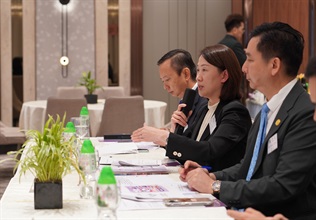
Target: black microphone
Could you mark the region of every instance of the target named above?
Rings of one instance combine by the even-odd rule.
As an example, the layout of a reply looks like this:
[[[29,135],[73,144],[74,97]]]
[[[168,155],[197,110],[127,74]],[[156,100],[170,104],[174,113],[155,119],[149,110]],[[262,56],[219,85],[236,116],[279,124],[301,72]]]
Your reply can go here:
[[[180,110],[187,116],[192,109],[194,102],[196,94],[196,90],[191,89],[187,88],[185,91],[184,96],[182,102],[186,104],[187,105]],[[175,133],[180,135],[183,134],[184,128],[184,127],[178,124],[177,124],[175,129]]]

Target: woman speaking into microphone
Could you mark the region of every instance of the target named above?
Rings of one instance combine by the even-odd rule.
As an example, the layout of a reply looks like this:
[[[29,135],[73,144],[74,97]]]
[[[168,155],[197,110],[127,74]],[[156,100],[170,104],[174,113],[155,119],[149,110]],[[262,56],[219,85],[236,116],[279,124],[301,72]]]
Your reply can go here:
[[[245,151],[248,132],[251,125],[251,119],[248,111],[244,105],[240,102],[241,98],[240,87],[242,76],[242,72],[237,59],[233,51],[224,45],[214,45],[204,48],[201,52],[198,60],[197,69],[197,82],[199,95],[208,99],[208,103],[200,111],[193,124],[185,129],[184,133],[181,135],[174,132],[175,128],[179,125],[183,127],[187,127],[187,115],[180,110],[187,104],[179,104],[178,108],[173,114],[171,120],[171,127],[170,131],[155,128],[147,126],[140,128],[133,132],[132,139],[134,142],[145,141],[151,141],[166,148],[166,154],[169,158],[176,159],[183,164],[187,160],[192,160],[197,162],[201,165],[212,167],[212,171],[222,170],[237,163],[243,158]]]

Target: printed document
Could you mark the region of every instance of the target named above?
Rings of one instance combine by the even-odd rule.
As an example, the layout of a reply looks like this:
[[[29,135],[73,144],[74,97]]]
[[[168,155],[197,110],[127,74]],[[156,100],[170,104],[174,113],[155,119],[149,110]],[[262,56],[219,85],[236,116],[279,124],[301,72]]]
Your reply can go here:
[[[213,199],[217,199],[210,194],[202,194],[192,190],[188,188],[187,183],[180,181],[175,180],[169,175],[140,175],[134,176],[130,176],[116,176],[116,178],[120,184],[122,201],[119,208],[121,210],[144,209],[157,209],[166,208],[162,200],[166,198],[192,198],[207,197]]]

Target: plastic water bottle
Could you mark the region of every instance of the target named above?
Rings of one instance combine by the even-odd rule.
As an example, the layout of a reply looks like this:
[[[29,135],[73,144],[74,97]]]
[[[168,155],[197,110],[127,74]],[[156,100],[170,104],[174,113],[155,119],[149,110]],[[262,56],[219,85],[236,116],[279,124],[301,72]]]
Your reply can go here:
[[[104,219],[112,220],[116,220],[117,218],[116,214],[116,210],[118,207],[120,199],[120,190],[114,175],[112,168],[110,166],[106,166],[102,168],[102,169],[99,176],[96,187],[96,200],[98,212],[98,219],[101,220],[106,220]]]
[[[65,127],[63,134],[63,136],[65,141],[69,141],[71,137],[76,136],[76,130],[74,125],[73,122],[68,122]]]
[[[80,151],[79,160],[79,165],[80,169],[84,172],[86,181],[86,183],[82,182],[80,189],[80,194],[81,198],[89,199],[94,197],[95,176],[96,170],[96,159],[95,152],[94,148],[90,139],[85,139],[83,143]]]
[[[71,121],[67,123],[64,130],[63,135],[64,141],[68,141],[73,137],[77,138],[76,137],[76,131],[73,121],[72,123]],[[74,146],[75,144],[77,151],[78,149],[77,153],[79,153],[79,151],[77,145],[76,138],[74,141]]]
[[[87,132],[87,133],[86,137],[90,137],[90,123],[89,112],[86,106],[83,106],[81,109],[80,114],[81,124],[85,126],[86,126]]]

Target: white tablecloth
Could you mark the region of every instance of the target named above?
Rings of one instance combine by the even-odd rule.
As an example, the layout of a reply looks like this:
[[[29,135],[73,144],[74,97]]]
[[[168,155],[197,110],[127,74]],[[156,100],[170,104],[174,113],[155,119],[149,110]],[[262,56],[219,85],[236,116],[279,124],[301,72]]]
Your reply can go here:
[[[39,210],[34,210],[34,194],[31,190],[33,185],[33,181],[34,177],[29,173],[22,177],[19,183],[19,171],[11,180],[2,197],[0,203],[0,219],[26,219],[30,220],[55,219],[77,219],[75,220],[84,219],[97,219],[97,207],[94,200],[84,199],[80,199],[78,181],[78,175],[74,173],[70,174],[63,178],[63,209]],[[125,211],[119,210],[117,214],[118,220],[127,219],[139,220],[146,219],[177,219],[181,220],[188,219],[229,220],[233,220],[227,216],[225,207],[202,207],[174,207],[162,209],[138,210]],[[162,147],[157,149],[152,149],[147,153],[129,154],[112,156],[114,157],[123,158],[161,159],[165,158],[165,151]],[[176,172],[168,175],[177,181],[180,181]]]
[[[20,129],[25,130],[33,129],[37,130],[42,131],[45,122],[46,106],[47,100],[39,100],[37,101],[31,101],[23,103],[22,109],[21,110],[19,123]],[[165,102],[152,100],[144,100],[145,118],[145,123],[150,126],[158,127],[159,128],[164,126],[165,120],[165,112],[167,105]],[[89,112],[91,128],[91,135],[95,136],[99,128],[101,121],[104,105],[104,100],[99,100],[97,104],[88,104],[88,108]]]

